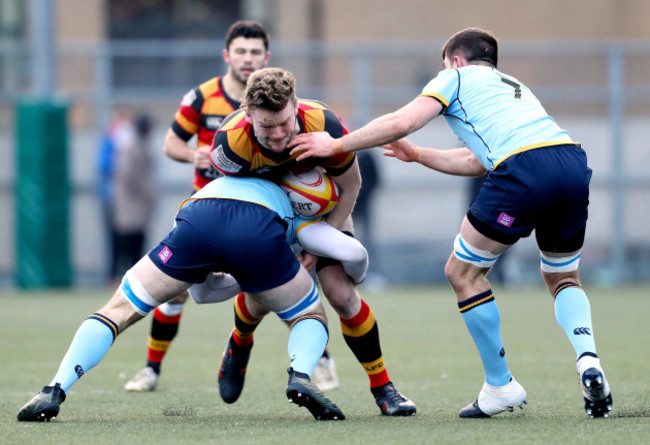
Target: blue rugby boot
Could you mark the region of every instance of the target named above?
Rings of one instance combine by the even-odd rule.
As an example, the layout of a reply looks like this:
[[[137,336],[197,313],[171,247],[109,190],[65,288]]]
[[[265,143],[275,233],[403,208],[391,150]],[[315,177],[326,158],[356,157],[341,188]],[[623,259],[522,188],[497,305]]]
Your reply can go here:
[[[416,414],[416,405],[409,399],[404,396],[394,387],[393,383],[389,381],[389,382],[382,386],[377,388],[371,388],[371,391],[374,397],[377,405],[380,409],[383,415],[392,416],[410,416]]]

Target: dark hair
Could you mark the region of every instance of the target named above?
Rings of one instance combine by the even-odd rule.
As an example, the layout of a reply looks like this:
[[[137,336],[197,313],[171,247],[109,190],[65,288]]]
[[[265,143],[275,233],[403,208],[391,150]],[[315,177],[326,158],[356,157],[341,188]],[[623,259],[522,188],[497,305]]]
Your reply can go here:
[[[456,33],[445,43],[442,49],[442,55],[443,59],[446,57],[450,59],[455,55],[459,53],[469,62],[476,61],[483,61],[491,64],[496,68],[498,61],[498,43],[496,37],[488,31],[477,28],[467,28]]]
[[[269,36],[262,24],[258,22],[249,20],[241,20],[232,24],[228,30],[225,37],[225,48],[228,50],[233,40],[238,37],[243,37],[249,39],[259,38],[263,40],[265,48],[268,52],[269,42]]]
[[[286,70],[279,68],[264,68],[256,71],[249,77],[242,106],[253,108],[262,109],[275,112],[283,110],[291,100],[295,102],[296,98],[295,87],[295,79],[292,73]]]

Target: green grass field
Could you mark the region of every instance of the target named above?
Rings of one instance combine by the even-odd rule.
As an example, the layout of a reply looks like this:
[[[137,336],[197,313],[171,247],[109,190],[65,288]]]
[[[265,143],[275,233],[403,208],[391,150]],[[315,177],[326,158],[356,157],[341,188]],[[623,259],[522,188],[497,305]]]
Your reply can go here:
[[[178,337],[166,358],[157,392],[135,395],[122,391],[123,384],[144,365],[150,319],[140,322],[120,336],[104,361],[73,386],[57,420],[50,423],[18,423],[15,416],[19,408],[51,379],[79,323],[109,298],[108,290],[0,294],[0,389],[0,444],[37,443],[110,443],[173,444],[182,443],[384,444],[477,443],[557,443],[639,444],[650,442],[650,297],[650,286],[589,290],[598,350],[613,390],[614,410],[609,419],[589,419],[584,412],[571,346],[555,321],[551,297],[542,288],[495,289],[503,322],[503,334],[511,370],[528,392],[526,409],[482,420],[460,420],[456,412],[476,397],[483,381],[480,361],[448,287],[388,289],[379,293],[361,290],[379,320],[383,350],[391,378],[399,389],[419,406],[417,416],[406,418],[382,417],[369,391],[367,377],[343,342],[337,318],[330,312],[330,350],[336,361],[342,387],[327,394],[345,411],[346,422],[316,422],[307,410],[288,403],[285,395],[288,361],[286,346],[289,331],[272,315],[259,327],[242,397],[233,406],[221,402],[217,388],[217,366],[232,324],[232,303],[207,306],[187,305]]]

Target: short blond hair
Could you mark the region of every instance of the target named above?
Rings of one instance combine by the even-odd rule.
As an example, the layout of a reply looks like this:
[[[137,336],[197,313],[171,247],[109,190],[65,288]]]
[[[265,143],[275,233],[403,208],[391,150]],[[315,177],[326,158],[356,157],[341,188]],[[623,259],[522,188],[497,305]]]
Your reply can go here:
[[[249,108],[257,108],[276,112],[284,109],[291,99],[295,104],[296,99],[295,86],[295,78],[291,72],[280,68],[264,68],[256,71],[249,77],[242,106]]]

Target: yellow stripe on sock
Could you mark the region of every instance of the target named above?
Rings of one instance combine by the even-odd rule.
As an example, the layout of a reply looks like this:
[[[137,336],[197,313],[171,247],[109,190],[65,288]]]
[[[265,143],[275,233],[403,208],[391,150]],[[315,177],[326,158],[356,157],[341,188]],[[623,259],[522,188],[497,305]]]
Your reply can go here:
[[[490,294],[490,295],[482,299],[473,302],[461,308],[459,308],[460,312],[465,312],[472,308],[484,303],[484,302],[493,298],[493,294]]]
[[[253,337],[253,332],[243,332],[238,329],[237,328],[236,324],[234,330],[236,334],[236,335],[242,339],[247,339]]]
[[[563,290],[570,288],[577,288],[582,289],[582,287],[576,283],[571,282],[567,282],[560,285],[557,289],[554,295],[556,297]]]
[[[98,313],[94,313],[89,317],[87,318],[95,318],[95,319],[103,321],[106,326],[112,331],[114,340],[118,335],[118,328],[116,324],[111,320],[104,316]]]
[[[240,309],[239,305],[235,303],[234,307],[235,309],[236,314],[239,319],[245,323],[251,325],[255,325],[259,323],[261,321],[258,319],[253,319],[247,318],[243,312]]]
[[[343,335],[354,337],[360,337],[368,333],[372,329],[376,322],[376,320],[373,312],[370,311],[365,321],[360,325],[353,328],[347,326],[345,323],[341,322],[341,327]]]
[[[382,356],[380,358],[372,362],[362,363],[362,365],[368,375],[372,375],[377,374],[385,370],[385,364]]]
[[[166,351],[170,348],[171,341],[165,341],[157,340],[151,337],[149,339],[148,347],[153,350],[158,351]]]

